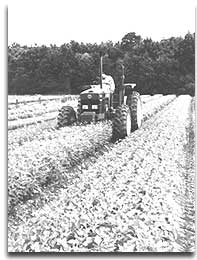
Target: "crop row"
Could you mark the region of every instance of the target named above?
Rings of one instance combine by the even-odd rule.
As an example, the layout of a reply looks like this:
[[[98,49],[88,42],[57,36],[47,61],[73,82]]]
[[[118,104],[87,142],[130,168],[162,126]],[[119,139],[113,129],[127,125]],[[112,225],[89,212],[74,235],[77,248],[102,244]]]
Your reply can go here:
[[[142,106],[143,116],[143,121],[147,120],[149,118],[160,110],[165,106],[174,100],[177,97],[174,95],[170,95],[168,96],[163,96],[158,99],[154,99],[150,101],[152,102],[147,102]]]
[[[58,131],[55,129],[56,119],[55,122],[50,122],[39,124],[37,124],[33,126],[28,126],[21,129],[17,129],[13,131],[9,131],[8,134],[8,150],[12,150],[17,147],[23,145],[25,142],[34,140],[41,141],[58,138],[59,134],[60,136],[59,129]],[[169,96],[165,96],[155,100],[147,105],[148,104],[143,104],[143,115],[144,121],[155,113],[164,106],[168,104],[170,102],[176,97],[171,95]],[[72,135],[73,129],[76,133],[76,134],[80,133],[81,125],[80,126],[70,127],[66,127],[64,131],[65,131],[67,136],[68,136],[70,132]]]
[[[36,112],[31,111],[33,110],[27,111],[23,110],[22,115],[15,113],[17,112],[13,113],[12,111],[13,115],[8,115],[8,121],[13,121],[23,119],[32,118],[36,116],[40,116],[45,114],[48,113],[57,112],[58,108],[54,108],[50,110],[51,109],[46,109],[44,106],[43,109],[39,109],[39,111],[35,113]]]
[[[8,105],[18,105],[37,102],[51,101],[56,100],[60,100],[63,96],[65,100],[65,101],[69,101],[75,99],[76,99],[77,96],[75,95],[68,95],[64,96],[58,95],[57,96],[51,95],[52,96],[48,95],[9,95],[8,98]]]
[[[8,204],[10,208],[18,203],[18,202],[25,201],[40,193],[43,188],[52,182],[60,181],[65,178],[64,173],[62,175],[62,169],[65,171],[80,162],[82,159],[95,153],[97,149],[102,148],[109,139],[111,135],[111,129],[107,123],[105,124],[100,123],[100,124],[77,127],[73,126],[72,131],[69,131],[69,136],[67,133],[68,128],[61,129],[58,133],[56,132],[55,137],[48,135],[48,140],[35,140],[31,142],[27,142],[23,145],[18,147],[9,147],[8,156]]]
[[[82,126],[73,126],[54,131],[50,131],[46,137],[35,139],[31,142],[26,142],[22,145],[18,144],[9,145],[8,152],[8,170],[9,208],[11,209],[20,202],[28,200],[41,192],[44,186],[54,182],[59,182],[64,176],[63,172],[78,164],[89,156],[96,156],[96,151],[100,150],[105,144],[109,144],[109,139],[110,141],[112,131],[110,122],[105,122],[101,123]],[[160,100],[160,99],[151,106],[147,106],[144,112],[145,117],[151,116],[174,99],[174,96],[169,96]]]
[[[22,123],[23,125],[28,124],[30,120],[35,121],[37,117],[43,115],[43,118],[46,113],[54,112],[58,112],[58,108],[59,110],[64,104],[65,102],[65,105],[70,105],[75,107],[77,103],[77,100],[68,101],[64,101],[64,99],[60,100],[60,99],[56,101],[56,100],[51,101],[43,102],[40,104],[35,104],[37,103],[31,104],[22,105],[18,108],[8,110],[8,130],[10,125],[10,129],[13,123],[16,127],[17,126],[17,122],[20,122],[19,125]]]
[[[51,121],[47,121],[40,123],[39,123],[32,125],[27,125],[22,128],[18,128],[13,131],[8,131],[8,150],[13,149],[13,147],[17,147],[22,145],[26,142],[32,141],[36,139],[38,140],[42,140],[47,139],[50,134],[56,130],[55,128],[56,124],[56,120],[49,120]]]
[[[38,116],[31,118],[25,119],[27,120],[21,119],[16,120],[18,121],[13,121],[9,122],[8,126],[8,130],[13,130],[24,127],[25,126],[34,125],[38,123],[46,122],[47,121],[54,120],[57,116],[57,111],[53,111],[51,112],[43,114],[45,115]]]
[[[36,103],[30,103],[22,104],[18,107],[8,106],[8,121],[13,121],[23,119],[31,118],[35,118],[36,116],[40,116],[46,114],[44,113],[54,112],[61,108],[63,104],[61,103],[66,103],[66,105],[70,105],[74,107],[75,109],[77,106],[77,97],[79,96],[73,96],[71,100],[67,99],[67,97],[61,97],[63,98],[53,99],[49,99],[44,102]],[[150,96],[142,96],[142,102],[145,103],[148,101],[156,99],[161,97],[161,95],[156,95],[152,97]],[[17,125],[17,122],[13,124]]]
[[[41,107],[39,107],[39,109],[35,114],[35,112],[31,114],[30,112],[24,112],[24,115],[21,117],[8,121],[8,130],[15,130],[15,129],[30,125],[43,122],[46,121],[52,120],[56,118],[58,113],[58,109],[63,105],[61,102],[60,104],[56,104],[58,107],[56,109],[54,108],[50,110],[42,111]],[[75,108],[76,108],[76,101],[69,101],[71,102],[67,102],[66,105],[69,105]],[[50,106],[52,107],[51,103]]]
[[[141,99],[143,104],[144,103],[150,102],[154,100],[162,97],[164,95],[160,94],[158,94],[153,96],[147,95],[140,96],[143,97]]]
[[[22,144],[27,141],[31,141],[35,139],[40,140],[47,140],[49,135],[51,139],[51,133],[55,134],[55,133],[59,134],[56,132],[54,127],[56,126],[56,120],[45,122],[43,121],[44,117],[43,119],[41,116],[40,121],[43,124],[34,124],[35,120],[36,119],[31,119],[29,120],[29,124],[32,122],[33,126],[30,125],[25,125],[21,130],[18,126],[20,121],[16,124],[14,123],[12,127],[18,127],[13,131],[9,131],[8,134],[8,146],[10,146],[13,144],[17,146]],[[155,110],[159,108],[167,103],[172,100],[175,96],[162,96],[159,98],[157,98],[150,102],[148,106],[144,103],[143,102],[144,119],[147,118],[156,112]],[[24,121],[21,120],[21,125],[23,126]],[[72,128],[68,128],[69,131],[72,131]],[[52,118],[50,114],[48,114],[49,118]],[[53,118],[58,115],[53,114]],[[144,96],[142,96],[142,101],[144,100]],[[39,122],[39,119],[40,118],[37,118],[37,122]],[[73,106],[75,105],[77,104],[73,104]]]
[[[22,221],[19,225],[10,225],[8,235],[8,243],[9,251],[28,252],[70,252],[74,251],[87,252],[177,252],[184,251],[183,240],[187,238],[187,232],[181,228],[186,224],[182,218],[185,214],[185,205],[181,203],[185,194],[186,186],[183,176],[185,172],[185,157],[189,156],[183,152],[187,141],[187,134],[186,130],[189,124],[189,110],[191,98],[187,96],[180,97],[153,117],[146,121],[142,127],[124,140],[114,145],[111,150],[100,156],[98,161],[82,171],[69,187],[65,181],[64,186],[53,199],[43,207],[35,210],[29,218],[23,212]]]

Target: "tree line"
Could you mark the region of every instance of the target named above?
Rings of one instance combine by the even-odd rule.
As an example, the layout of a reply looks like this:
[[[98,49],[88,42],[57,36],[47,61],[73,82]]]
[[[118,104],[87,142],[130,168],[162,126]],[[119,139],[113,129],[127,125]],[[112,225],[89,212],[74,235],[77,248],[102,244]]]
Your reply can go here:
[[[52,45],[48,47],[44,45],[40,46],[21,46],[15,43],[8,47],[8,94],[76,94],[80,93],[82,85],[92,84],[99,74],[99,56],[101,51],[104,55],[103,60],[103,69],[105,74],[110,74],[114,79],[117,86],[121,81],[121,73],[120,64],[124,64],[125,68],[125,83],[136,83],[138,91],[142,94],[187,94],[194,95],[195,91],[195,34],[188,33],[184,37],[173,37],[159,41],[154,41],[150,38],[142,39],[142,37],[134,32],[130,32],[123,37],[121,41],[114,43],[110,41],[99,43],[79,43],[75,41],[71,41],[60,46]]]

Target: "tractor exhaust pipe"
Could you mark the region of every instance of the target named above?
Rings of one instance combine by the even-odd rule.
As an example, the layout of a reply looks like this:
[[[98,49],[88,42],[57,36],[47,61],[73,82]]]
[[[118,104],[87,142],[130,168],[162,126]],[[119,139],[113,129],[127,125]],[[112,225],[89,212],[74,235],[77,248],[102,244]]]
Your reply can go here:
[[[125,93],[124,82],[125,77],[124,72],[125,68],[123,64],[120,64],[121,68],[122,75],[121,76],[121,85],[119,91],[119,104],[120,106],[123,102]]]
[[[100,86],[102,90],[102,81],[103,67],[103,59],[102,52],[100,52]]]

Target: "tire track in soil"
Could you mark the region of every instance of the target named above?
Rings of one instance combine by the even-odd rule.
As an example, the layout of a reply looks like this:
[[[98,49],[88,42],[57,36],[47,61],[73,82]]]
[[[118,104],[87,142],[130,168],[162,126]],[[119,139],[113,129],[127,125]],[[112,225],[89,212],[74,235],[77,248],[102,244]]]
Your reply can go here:
[[[195,134],[194,130],[195,124],[195,99],[193,98],[190,105],[189,110],[189,124],[186,128],[187,137],[186,135],[187,141],[185,145],[184,145],[182,153],[183,153],[185,157],[184,164],[180,164],[180,166],[183,170],[183,175],[182,177],[185,184],[185,192],[183,196],[179,200],[181,205],[183,209],[183,216],[180,218],[185,222],[182,226],[182,232],[178,235],[177,242],[180,246],[182,251],[187,252],[195,252],[195,186],[194,188],[195,182],[195,164],[194,166],[195,160]]]

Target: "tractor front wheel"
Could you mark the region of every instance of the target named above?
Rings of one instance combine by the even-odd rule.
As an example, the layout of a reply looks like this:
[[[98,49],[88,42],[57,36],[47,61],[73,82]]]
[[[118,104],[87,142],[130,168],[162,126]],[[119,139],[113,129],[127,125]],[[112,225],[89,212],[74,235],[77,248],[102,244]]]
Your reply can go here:
[[[57,128],[58,128],[71,125],[72,124],[75,122],[76,122],[76,113],[73,108],[74,107],[68,106],[63,106],[59,111],[59,113],[57,119]]]
[[[120,105],[122,106],[118,106],[115,112],[115,114],[112,123],[112,139],[114,140],[121,139],[131,134],[131,114],[129,106],[125,105]]]

